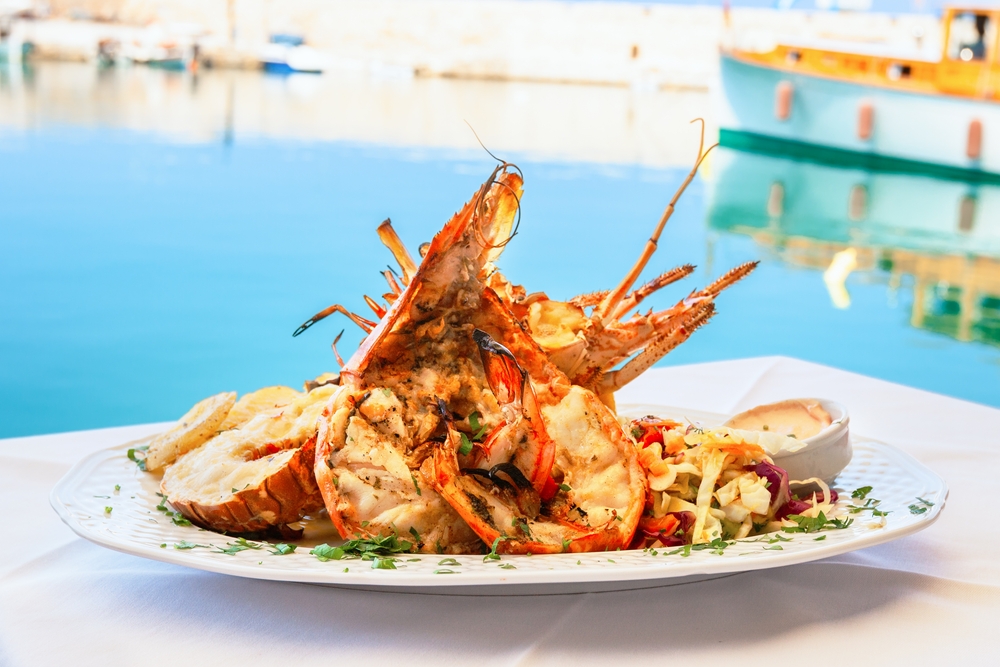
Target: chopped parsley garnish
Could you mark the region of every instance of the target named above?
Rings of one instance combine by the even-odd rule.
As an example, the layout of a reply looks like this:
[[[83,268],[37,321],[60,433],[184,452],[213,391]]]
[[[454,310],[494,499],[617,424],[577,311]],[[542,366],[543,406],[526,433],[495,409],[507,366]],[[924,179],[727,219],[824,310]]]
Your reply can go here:
[[[813,539],[815,540],[813,541],[821,541],[825,540],[827,536],[826,535],[822,535]]]
[[[284,543],[278,543],[274,545],[274,550],[269,550],[272,555],[285,555],[292,554],[297,549],[297,545]]]
[[[845,529],[853,523],[853,519],[828,519],[823,512],[819,512],[818,517],[810,517],[793,514],[786,518],[798,524],[793,527],[783,527],[782,531],[788,533],[805,533],[818,532],[825,529]]]
[[[465,456],[470,454],[473,448],[473,443],[464,433],[460,433],[461,444],[458,449],[459,454]]]
[[[721,556],[727,547],[735,543],[733,542],[727,541],[720,537],[714,539],[710,542],[696,545],[691,545],[693,550],[710,550],[711,553]]]
[[[607,559],[609,563],[616,563],[616,561],[610,558]]]
[[[453,558],[444,558],[438,562],[438,566],[461,566],[460,562]]]
[[[934,503],[919,497],[916,498],[918,502],[908,506],[910,513],[916,515],[924,514],[929,508],[934,506]]]
[[[178,512],[175,512],[167,508],[166,504],[168,501],[167,496],[161,493],[156,493],[161,497],[161,501],[155,508],[170,518],[175,525],[182,526],[190,526],[192,525],[191,521]]]
[[[372,559],[372,569],[384,569],[393,570],[397,569],[395,564],[396,558],[390,557],[376,557]]]
[[[530,539],[532,538],[531,532],[527,522],[524,518],[516,517],[512,521],[512,527],[519,529],[522,533]]]
[[[570,492],[572,489],[568,484],[562,483],[558,485],[558,489],[564,492]]]
[[[768,550],[783,550],[783,547],[779,544],[773,544],[775,545],[767,546],[763,547],[763,549]]]
[[[513,565],[509,563],[503,563],[498,566],[498,567],[502,569],[506,569],[508,570],[515,569],[517,568]]]
[[[249,541],[241,537],[234,542],[229,542],[225,548],[216,546],[218,553],[223,553],[229,555],[234,555],[242,551],[249,550],[259,550],[264,546],[259,543]]]
[[[121,491],[121,486],[118,484],[117,483],[114,487],[114,490],[116,493]]]
[[[571,540],[567,538],[562,539],[562,547],[563,551],[566,551],[571,543]]]
[[[410,534],[415,538],[418,543],[421,542],[421,538],[419,533],[417,529],[415,527],[411,526],[409,530]]]
[[[183,540],[174,544],[172,548],[180,550],[187,550],[197,548],[211,548],[210,545],[206,545],[198,544]],[[160,546],[165,548],[165,544]]]
[[[461,572],[445,568],[441,568],[433,571],[434,574],[457,574]]]
[[[413,544],[405,540],[400,540],[395,534],[384,537],[362,538],[350,540],[339,546],[333,547],[327,544],[318,545],[309,552],[319,560],[324,562],[332,560],[357,559],[373,562],[372,569],[396,569],[393,563],[396,559],[390,557],[395,554],[412,552]],[[376,565],[377,560],[382,565]]]
[[[879,500],[871,498],[865,500],[864,505],[852,505],[848,506],[849,513],[855,514],[863,511],[870,510],[876,507],[880,502]]]
[[[509,537],[500,535],[496,538],[493,543],[490,551],[484,558],[484,563],[488,560],[500,560],[501,556],[497,553],[497,549],[500,543],[512,539]]]
[[[146,470],[145,463],[145,458],[137,456],[135,452],[144,452],[148,449],[148,445],[139,447],[127,449],[127,457],[136,464],[139,469],[144,471]]]
[[[112,512],[113,511],[113,507],[109,506],[105,506],[104,509],[104,513],[110,515]]]
[[[422,496],[422,492],[417,480],[415,474],[411,473],[411,478],[417,494],[418,496]]]
[[[854,490],[850,496],[855,499],[864,500],[874,487],[871,486],[865,486]]]
[[[473,412],[469,416],[468,420],[470,425],[474,432],[472,437],[472,441],[477,441],[482,439],[488,428],[486,425],[482,425],[479,420],[481,415],[477,412]]]
[[[316,556],[316,558],[322,562],[325,562],[331,560],[341,560],[344,556],[343,550],[338,547],[332,547],[327,544],[322,544],[313,548],[309,553]]]
[[[871,487],[863,487],[854,492],[863,491],[862,497],[864,500],[864,505],[850,505],[847,509],[850,514],[857,514],[866,511],[871,511],[874,517],[885,517],[890,512],[877,509],[877,506],[882,502],[878,499],[867,497],[867,494],[871,492]]]

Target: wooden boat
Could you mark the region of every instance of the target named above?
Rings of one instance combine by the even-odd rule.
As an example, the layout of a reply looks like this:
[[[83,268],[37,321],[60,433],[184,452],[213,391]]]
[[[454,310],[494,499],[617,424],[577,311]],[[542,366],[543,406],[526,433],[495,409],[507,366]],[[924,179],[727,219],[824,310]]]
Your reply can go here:
[[[1000,180],[1000,30],[1000,9],[946,8],[942,17],[943,47],[938,61],[818,43],[808,44],[782,43],[767,53],[725,48],[721,56],[720,140],[725,146],[753,148],[772,143],[785,152],[808,154],[825,160],[898,171],[923,171],[949,178]]]

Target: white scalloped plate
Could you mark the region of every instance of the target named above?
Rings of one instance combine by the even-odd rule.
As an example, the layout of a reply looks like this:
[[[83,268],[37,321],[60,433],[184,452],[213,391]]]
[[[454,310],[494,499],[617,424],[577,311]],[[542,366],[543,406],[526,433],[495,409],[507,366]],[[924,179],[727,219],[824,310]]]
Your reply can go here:
[[[133,442],[93,453],[73,467],[51,492],[50,502],[63,521],[82,538],[121,552],[213,572],[253,578],[390,591],[469,595],[549,594],[617,590],[663,586],[812,561],[879,544],[915,533],[935,522],[949,495],[944,481],[907,454],[887,444],[854,436],[854,459],[836,482],[844,504],[855,487],[873,486],[872,496],[881,499],[880,509],[890,513],[882,520],[871,519],[870,514],[854,515],[855,523],[846,529],[813,534],[789,534],[790,542],[739,541],[718,555],[708,551],[692,551],[689,556],[634,551],[526,556],[504,556],[501,561],[484,561],[483,556],[455,556],[460,565],[440,565],[443,556],[423,555],[405,556],[394,570],[371,569],[371,562],[349,560],[321,562],[307,552],[314,544],[337,541],[329,520],[310,521],[297,551],[286,556],[272,555],[266,549],[242,551],[231,556],[217,551],[233,539],[190,526],[178,526],[156,509],[159,477],[138,471],[125,454]],[[923,514],[913,514],[908,508],[918,497],[933,503]],[[172,546],[184,540],[209,547],[181,550]],[[695,419],[711,419],[714,415],[701,412],[688,415]],[[662,414],[687,414],[672,408],[662,408]]]

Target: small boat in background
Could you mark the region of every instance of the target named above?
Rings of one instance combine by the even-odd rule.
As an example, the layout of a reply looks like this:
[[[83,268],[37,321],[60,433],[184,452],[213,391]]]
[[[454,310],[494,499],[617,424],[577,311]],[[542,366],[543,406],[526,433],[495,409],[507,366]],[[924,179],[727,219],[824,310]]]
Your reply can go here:
[[[282,34],[275,34],[270,36],[270,41],[261,51],[259,58],[265,72],[282,74],[299,73],[322,73],[327,68],[327,58],[325,54],[304,44],[304,38],[298,35]]]
[[[1000,9],[945,8],[942,20],[943,46],[939,61],[833,43],[781,44],[764,53],[733,48],[723,49],[721,59],[720,141],[724,146],[761,150],[770,145],[772,151],[876,169],[929,173],[947,178],[1000,180],[1000,45],[998,41]]]

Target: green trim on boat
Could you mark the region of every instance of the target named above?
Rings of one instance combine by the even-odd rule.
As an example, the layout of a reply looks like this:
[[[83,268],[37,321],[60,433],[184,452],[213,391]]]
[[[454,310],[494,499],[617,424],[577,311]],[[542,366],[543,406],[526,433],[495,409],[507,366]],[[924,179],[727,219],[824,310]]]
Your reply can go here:
[[[948,180],[975,183],[1000,184],[1000,174],[972,169],[853,151],[763,135],[737,130],[719,129],[719,143],[723,146],[754,153],[786,157],[797,160],[826,165],[880,172],[922,175]]]

